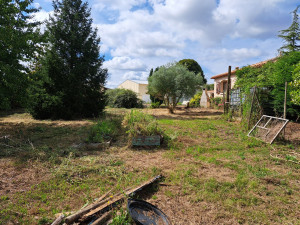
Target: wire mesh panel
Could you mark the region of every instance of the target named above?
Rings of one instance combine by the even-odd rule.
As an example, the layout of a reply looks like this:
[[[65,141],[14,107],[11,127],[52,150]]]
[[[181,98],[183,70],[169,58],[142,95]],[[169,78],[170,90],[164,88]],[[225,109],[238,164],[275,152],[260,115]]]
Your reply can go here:
[[[240,90],[239,88],[237,89],[232,89],[230,95],[230,106],[232,107],[236,107],[240,105],[241,103]]]
[[[265,142],[272,144],[275,139],[284,128],[288,122],[288,120],[286,119],[275,117],[264,115],[261,118],[252,129],[248,134],[248,136],[252,136],[262,140]]]

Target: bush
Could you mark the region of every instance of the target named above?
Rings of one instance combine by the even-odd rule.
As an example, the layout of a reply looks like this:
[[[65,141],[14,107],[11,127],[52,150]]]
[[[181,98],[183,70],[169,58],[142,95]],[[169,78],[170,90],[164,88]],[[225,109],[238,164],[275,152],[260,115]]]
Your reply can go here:
[[[163,132],[159,126],[157,121],[153,116],[149,115],[137,110],[132,110],[130,113],[126,114],[122,123],[122,124],[125,128],[126,129],[130,139],[134,137],[141,136],[161,135],[164,133]]]
[[[211,98],[211,103],[213,106],[217,106],[218,107],[223,106],[222,102],[222,98],[220,97],[214,97],[216,98]]]
[[[136,93],[131,90],[125,89],[114,89],[106,91],[107,101],[108,106],[115,108],[143,108],[143,102],[139,99],[138,98]]]
[[[161,104],[160,102],[151,102],[151,104],[150,108],[159,108]]]
[[[198,107],[200,106],[200,102],[202,94],[202,92],[197,92],[199,93],[196,93],[190,101],[189,104],[190,107]]]

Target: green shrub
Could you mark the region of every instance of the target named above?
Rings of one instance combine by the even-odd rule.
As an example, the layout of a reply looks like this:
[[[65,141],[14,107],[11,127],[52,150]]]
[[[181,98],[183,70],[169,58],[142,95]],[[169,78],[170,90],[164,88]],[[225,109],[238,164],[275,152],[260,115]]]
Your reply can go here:
[[[212,105],[215,106],[220,107],[220,106],[222,103],[222,98],[220,97],[214,97],[216,98],[211,98],[211,100],[210,100]]]
[[[126,210],[121,209],[119,214],[115,214],[110,225],[131,225],[133,222]]]
[[[151,104],[150,108],[159,108],[161,104],[160,102],[151,102]]]
[[[95,143],[99,143],[110,140],[117,134],[118,130],[118,125],[117,121],[112,120],[108,120],[106,121],[100,121],[96,124],[91,127],[88,137],[87,141],[90,142]]]
[[[122,124],[125,128],[130,138],[138,136],[162,135],[164,133],[163,132],[159,126],[157,121],[153,116],[149,115],[137,110],[132,110],[130,113],[126,114],[122,123]]]
[[[196,93],[190,101],[189,104],[190,107],[198,107],[200,106],[200,102],[202,94],[202,92],[197,92],[199,93]]]
[[[143,102],[139,99],[138,98],[136,93],[131,90],[125,89],[114,89],[106,91],[107,101],[108,106],[115,108],[143,108]]]

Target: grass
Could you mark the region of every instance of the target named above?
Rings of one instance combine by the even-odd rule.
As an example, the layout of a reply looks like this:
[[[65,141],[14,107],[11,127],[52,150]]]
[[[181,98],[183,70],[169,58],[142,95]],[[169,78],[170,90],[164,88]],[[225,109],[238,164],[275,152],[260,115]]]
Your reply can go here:
[[[193,119],[157,118],[158,124],[170,139],[167,146],[149,150],[128,149],[125,131],[117,124],[112,131],[107,124],[120,122],[126,111],[110,109],[107,117],[92,121],[58,122],[32,120],[26,115],[18,116],[18,114],[9,117],[12,121],[0,122],[0,133],[10,137],[0,139],[0,168],[7,172],[0,174],[0,179],[6,176],[11,180],[12,191],[2,191],[0,199],[0,224],[12,223],[29,224],[51,224],[57,213],[70,213],[93,201],[112,188],[114,194],[129,187],[133,187],[158,174],[164,174],[166,186],[157,187],[140,197],[157,205],[175,222],[184,224],[183,217],[188,215],[192,218],[199,218],[199,213],[207,218],[206,224],[238,223],[243,224],[298,224],[300,219],[298,213],[300,209],[298,204],[300,189],[298,182],[300,165],[293,162],[298,160],[293,152],[299,152],[297,143],[289,143],[279,142],[275,144],[276,154],[287,160],[280,160],[270,157],[270,152],[274,151],[269,145],[253,138],[249,138],[238,123],[230,122],[218,117]],[[87,141],[102,140],[113,139],[110,149],[77,149],[71,146]],[[127,213],[122,210],[114,215],[114,224],[130,224]],[[180,198],[180,208],[176,211],[173,206],[177,204]],[[19,174],[32,179],[17,179]]]

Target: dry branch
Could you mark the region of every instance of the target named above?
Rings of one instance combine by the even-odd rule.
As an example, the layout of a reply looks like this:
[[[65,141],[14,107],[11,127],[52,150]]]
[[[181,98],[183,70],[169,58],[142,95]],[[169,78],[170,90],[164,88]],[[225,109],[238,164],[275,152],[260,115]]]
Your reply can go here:
[[[64,215],[60,215],[51,225],[57,225],[61,224],[61,223],[63,220],[65,216]]]
[[[110,219],[111,219],[112,215],[111,212],[107,212],[105,213],[98,219],[91,224],[92,225],[102,225]]]

